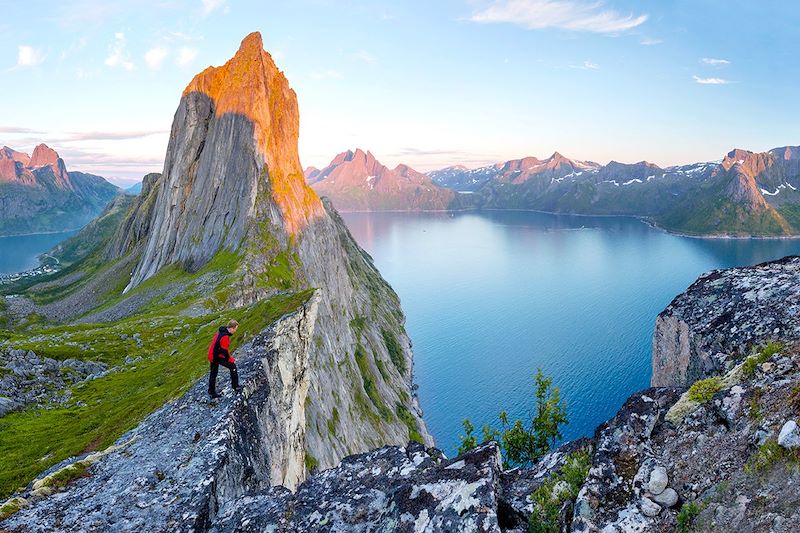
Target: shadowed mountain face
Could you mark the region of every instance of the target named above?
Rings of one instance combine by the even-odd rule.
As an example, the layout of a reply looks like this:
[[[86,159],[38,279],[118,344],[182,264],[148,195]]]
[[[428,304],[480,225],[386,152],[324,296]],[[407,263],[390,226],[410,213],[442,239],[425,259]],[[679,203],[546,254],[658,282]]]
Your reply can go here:
[[[798,147],[784,147],[761,153],[733,149],[722,161],[661,168],[648,162],[625,164],[613,161],[604,166],[591,162],[571,160],[557,153],[543,161],[532,157],[474,169],[450,167],[428,173],[434,182],[457,191],[475,193],[460,197],[453,205],[476,208],[528,209],[577,214],[629,215],[645,217],[665,229],[692,234],[745,236],[750,235],[778,236],[800,233],[800,160]]]
[[[119,188],[107,182],[104,178],[79,172],[68,172],[64,162],[54,150],[44,144],[36,145],[32,157],[5,146],[0,150],[0,235],[40,232],[59,231],[81,227],[99,214],[112,198],[121,192]]]
[[[306,180],[318,194],[329,197],[339,211],[366,211],[399,210],[417,211],[428,210],[444,210],[450,207],[456,195],[451,191],[435,184],[429,177],[414,170],[406,165],[399,165],[393,169],[388,168],[375,159],[371,153],[359,149],[338,154],[328,166],[321,170],[311,167],[305,171]]]

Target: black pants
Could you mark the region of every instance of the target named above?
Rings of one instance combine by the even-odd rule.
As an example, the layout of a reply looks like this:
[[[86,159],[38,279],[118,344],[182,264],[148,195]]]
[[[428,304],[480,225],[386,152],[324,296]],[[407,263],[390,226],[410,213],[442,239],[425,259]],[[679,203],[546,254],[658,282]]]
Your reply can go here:
[[[218,369],[220,365],[229,369],[231,377],[231,384],[234,389],[238,388],[239,385],[238,380],[238,373],[236,364],[226,359],[219,358],[215,358],[210,364],[209,393],[214,394],[216,391],[216,380],[218,372]]]

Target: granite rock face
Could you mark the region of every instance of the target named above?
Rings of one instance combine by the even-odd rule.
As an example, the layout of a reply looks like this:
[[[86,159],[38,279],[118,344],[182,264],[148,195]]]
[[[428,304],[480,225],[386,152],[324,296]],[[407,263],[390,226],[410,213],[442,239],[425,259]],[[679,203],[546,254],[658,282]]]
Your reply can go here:
[[[787,257],[780,260],[750,267],[713,271],[701,277],[679,296],[658,316],[653,341],[653,371],[651,384],[655,386],[687,386],[699,379],[724,372],[736,360],[749,353],[754,347],[772,340],[792,341],[800,339],[800,257]]]
[[[309,353],[309,403],[306,442],[309,464],[324,468],[334,467],[344,456],[388,444],[404,444],[411,438],[432,446],[412,386],[413,360],[398,296],[381,277],[368,255],[360,249],[330,203],[323,203],[304,181],[298,154],[299,112],[295,93],[263,47],[259,33],[246,36],[234,57],[221,67],[210,67],[196,76],[185,90],[175,115],[162,177],[152,177],[106,250],[107,257],[136,261],[126,292],[170,265],[178,264],[188,271],[198,271],[221,251],[235,257],[236,265],[223,305],[234,308],[249,305],[286,291],[315,288],[319,296],[319,309]]]

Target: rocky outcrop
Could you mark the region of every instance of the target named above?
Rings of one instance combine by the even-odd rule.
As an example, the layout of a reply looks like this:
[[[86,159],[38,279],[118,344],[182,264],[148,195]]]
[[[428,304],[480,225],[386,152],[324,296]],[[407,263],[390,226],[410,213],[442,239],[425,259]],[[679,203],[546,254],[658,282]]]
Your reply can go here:
[[[698,379],[724,372],[734,363],[750,353],[753,348],[774,339],[787,341],[800,339],[800,323],[797,318],[800,307],[800,257],[787,257],[780,260],[749,267],[713,271],[701,277],[684,292],[673,300],[657,318],[653,342],[653,370],[651,382],[653,386],[687,386]]]
[[[104,253],[107,260],[111,260],[119,258],[132,251],[137,244],[143,244],[151,229],[151,223],[154,217],[154,210],[159,189],[162,182],[161,179],[162,175],[158,173],[151,173],[144,176],[141,190],[122,222],[109,242]]]
[[[436,184],[427,176],[418,172],[406,165],[399,165],[393,169],[388,168],[375,159],[372,153],[358,149],[354,151],[349,150],[336,156],[328,166],[323,169],[307,169],[306,178],[316,192],[331,199],[334,206],[340,211],[375,211],[390,210],[411,211],[444,210],[450,207],[456,195],[450,190]]]
[[[293,488],[304,478],[305,397],[309,383],[308,350],[317,315],[317,298],[313,298],[299,310],[282,318],[235,352],[244,388],[238,393],[227,390],[218,402],[208,402],[206,381],[197,382],[182,398],[166,405],[145,419],[138,427],[122,437],[108,453],[86,465],[82,456],[53,467],[21,495],[28,505],[1,524],[8,531],[205,531],[212,525],[220,507],[240,500],[244,494],[275,485]],[[81,472],[61,493],[49,474],[68,471],[72,464],[82,464]],[[221,372],[219,385],[227,384],[227,376]]]
[[[324,214],[320,200],[305,184],[297,150],[299,116],[296,95],[263,47],[260,34],[254,33],[245,38],[235,56],[221,67],[210,67],[196,76],[184,91],[174,119],[165,161],[162,183],[155,198],[154,215],[140,262],[133,274],[129,287],[134,287],[169,264],[180,263],[191,272],[200,269],[222,248],[238,252],[245,243],[263,243],[265,229],[284,248],[289,236],[297,235],[306,225]],[[263,256],[268,251],[257,245],[253,255]]]
[[[31,350],[11,349],[0,351],[0,417],[12,411],[29,406],[35,406],[39,408],[50,408],[69,404],[71,391],[68,387],[74,384],[104,376],[108,370],[105,364],[92,361],[83,361],[75,359],[57,360],[48,357],[40,358]]]
[[[99,214],[102,210],[121,190],[101,177],[77,172],[68,172],[64,162],[54,150],[45,144],[36,145],[32,157],[4,146],[0,151],[0,235],[37,232],[60,231],[81,227]]]

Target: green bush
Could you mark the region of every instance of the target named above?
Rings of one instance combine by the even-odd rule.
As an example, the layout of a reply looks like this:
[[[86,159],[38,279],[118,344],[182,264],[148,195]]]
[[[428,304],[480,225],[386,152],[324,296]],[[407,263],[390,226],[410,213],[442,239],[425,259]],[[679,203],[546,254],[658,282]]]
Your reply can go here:
[[[501,443],[504,454],[504,462],[508,467],[531,465],[550,450],[562,436],[560,427],[568,423],[566,406],[560,396],[560,390],[552,385],[552,379],[547,378],[539,368],[535,377],[535,406],[527,423],[519,419],[509,424],[508,414],[504,411],[498,415],[502,425],[499,429],[486,425],[483,429],[483,441],[496,440]],[[463,423],[466,435],[460,437],[462,442],[459,448],[459,453],[464,453],[475,446],[477,439],[473,434],[474,428],[470,420],[466,419]]]
[[[585,480],[591,466],[591,458],[587,449],[572,453],[568,456],[564,464],[557,474],[553,475],[530,495],[534,503],[533,512],[529,519],[529,532],[534,533],[559,533],[558,517],[561,507],[567,500],[575,500],[582,485]]]
[[[717,377],[713,377],[697,381],[693,384],[691,386],[688,391],[688,398],[692,401],[699,403],[704,403],[710,401],[713,397],[722,387],[721,380]]]
[[[703,509],[703,507],[695,502],[688,502],[682,506],[677,518],[677,533],[686,533],[694,529],[697,518]]]
[[[744,375],[751,378],[755,373],[755,371],[758,366],[772,358],[772,356],[784,350],[785,346],[782,342],[770,341],[765,345],[755,354],[748,357],[742,367]]]

